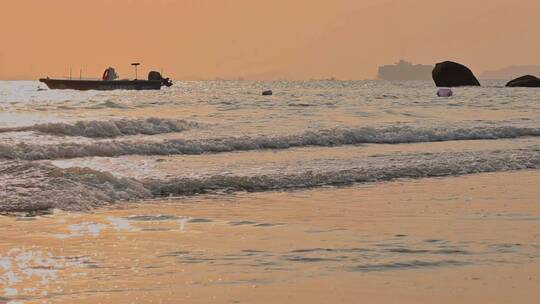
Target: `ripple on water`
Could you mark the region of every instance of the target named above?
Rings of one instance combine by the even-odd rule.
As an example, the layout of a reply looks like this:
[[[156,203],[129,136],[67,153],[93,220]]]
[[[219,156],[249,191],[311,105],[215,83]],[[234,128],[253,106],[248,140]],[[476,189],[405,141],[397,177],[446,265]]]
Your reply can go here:
[[[127,220],[134,221],[172,221],[180,219],[180,217],[173,215],[134,215],[126,217]]]
[[[399,270],[416,269],[427,268],[442,267],[459,266],[463,266],[473,264],[470,262],[453,260],[431,261],[413,260],[415,261],[403,262],[397,262],[374,264],[367,264],[359,265],[349,268],[350,271],[357,272],[363,272],[386,271]]]

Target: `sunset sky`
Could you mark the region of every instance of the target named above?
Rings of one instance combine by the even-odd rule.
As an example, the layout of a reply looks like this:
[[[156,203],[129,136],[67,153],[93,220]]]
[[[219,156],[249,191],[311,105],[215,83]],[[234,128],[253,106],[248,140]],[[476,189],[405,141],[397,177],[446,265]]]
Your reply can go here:
[[[378,65],[392,63],[402,58],[418,63],[430,64],[447,59],[459,61],[471,67],[477,73],[516,64],[540,64],[540,0],[455,0],[451,1],[433,0],[26,0],[2,1],[0,13],[0,79],[33,79],[45,76],[68,76],[70,66],[77,75],[82,67],[84,77],[99,77],[104,67],[115,66],[121,77],[133,77],[129,62],[140,61],[143,73],[150,69],[164,69],[165,74],[175,79],[245,78],[250,79],[306,79],[335,77],[341,79],[358,79],[375,78]]]

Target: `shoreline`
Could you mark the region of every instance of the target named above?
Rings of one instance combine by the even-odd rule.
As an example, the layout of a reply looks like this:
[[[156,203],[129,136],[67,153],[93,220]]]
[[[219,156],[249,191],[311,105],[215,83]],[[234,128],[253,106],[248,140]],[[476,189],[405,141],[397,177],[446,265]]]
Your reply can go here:
[[[0,296],[15,300],[34,301],[96,303],[128,303],[137,298],[140,302],[184,300],[195,303],[247,303],[350,302],[365,298],[374,303],[409,303],[429,302],[448,303],[506,303],[510,301],[529,303],[538,297],[540,261],[540,206],[538,202],[540,191],[536,185],[540,175],[538,169],[524,171],[489,173],[338,187],[328,187],[286,192],[241,193],[178,198],[102,208],[90,213],[57,212],[32,219],[24,218],[0,217],[4,237],[0,244],[0,261],[26,261],[9,269],[19,280],[8,286],[0,279]],[[49,269],[25,277],[25,269]]]

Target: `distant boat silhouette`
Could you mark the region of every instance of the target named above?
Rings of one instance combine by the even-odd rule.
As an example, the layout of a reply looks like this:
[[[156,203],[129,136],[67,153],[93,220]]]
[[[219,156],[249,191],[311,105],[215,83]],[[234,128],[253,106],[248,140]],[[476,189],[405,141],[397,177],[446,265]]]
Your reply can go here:
[[[417,80],[432,80],[432,71],[434,67],[430,65],[413,64],[405,60],[401,60],[393,65],[387,65],[379,67],[378,74],[378,78],[384,80],[398,81]]]

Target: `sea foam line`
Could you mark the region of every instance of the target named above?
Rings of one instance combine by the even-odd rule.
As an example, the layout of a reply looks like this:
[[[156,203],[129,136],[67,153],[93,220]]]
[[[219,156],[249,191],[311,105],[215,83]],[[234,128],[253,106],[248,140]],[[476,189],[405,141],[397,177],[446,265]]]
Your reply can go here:
[[[51,159],[64,159],[82,157],[114,157],[126,155],[194,155],[208,153],[218,153],[270,149],[285,149],[297,147],[318,146],[328,147],[344,145],[365,144],[394,144],[464,140],[484,140],[503,139],[540,136],[540,127],[519,127],[507,125],[492,126],[488,125],[469,127],[416,127],[405,125],[377,128],[367,127],[348,129],[338,129],[315,131],[307,131],[298,135],[276,136],[253,136],[214,138],[195,140],[188,140],[178,139],[157,141],[153,140],[132,140],[112,141],[105,144],[101,142],[79,143],[65,143],[53,145],[27,144],[23,143],[15,144],[0,144],[0,159],[42,160]]]
[[[299,169],[296,173],[276,174],[267,174],[263,172],[253,175],[217,175],[206,177],[182,177],[138,180],[131,178],[121,178],[107,172],[101,172],[86,168],[73,168],[61,169],[49,163],[40,163],[24,161],[8,161],[0,162],[0,211],[7,212],[59,208],[69,210],[82,210],[123,201],[212,193],[239,191],[246,191],[250,192],[319,187],[329,185],[348,185],[356,183],[377,182],[406,178],[411,179],[448,176],[455,176],[467,174],[540,168],[540,150],[534,148],[497,151],[455,152],[420,154],[394,155],[366,158],[347,168],[327,168],[321,169],[309,167]]]
[[[103,121],[96,120],[86,121],[78,121],[74,123],[50,123],[14,128],[0,128],[0,133],[33,131],[48,134],[60,136],[77,136],[93,138],[112,138],[121,136],[142,134],[145,135],[153,135],[167,133],[179,132],[200,127],[199,123],[184,120],[161,118],[147,118],[145,119],[122,119]]]
[[[182,177],[165,180],[155,179],[148,179],[144,181],[145,186],[157,197],[178,196],[220,191],[242,191],[253,192],[317,187],[329,185],[348,185],[356,183],[365,183],[387,181],[405,178],[411,179],[463,175],[467,174],[493,172],[540,168],[540,150],[534,149],[515,150],[505,151],[455,152],[382,156],[360,160],[349,168],[303,168],[296,173],[276,174],[265,174],[244,176],[232,175],[216,175],[208,177],[194,178],[186,178]]]

